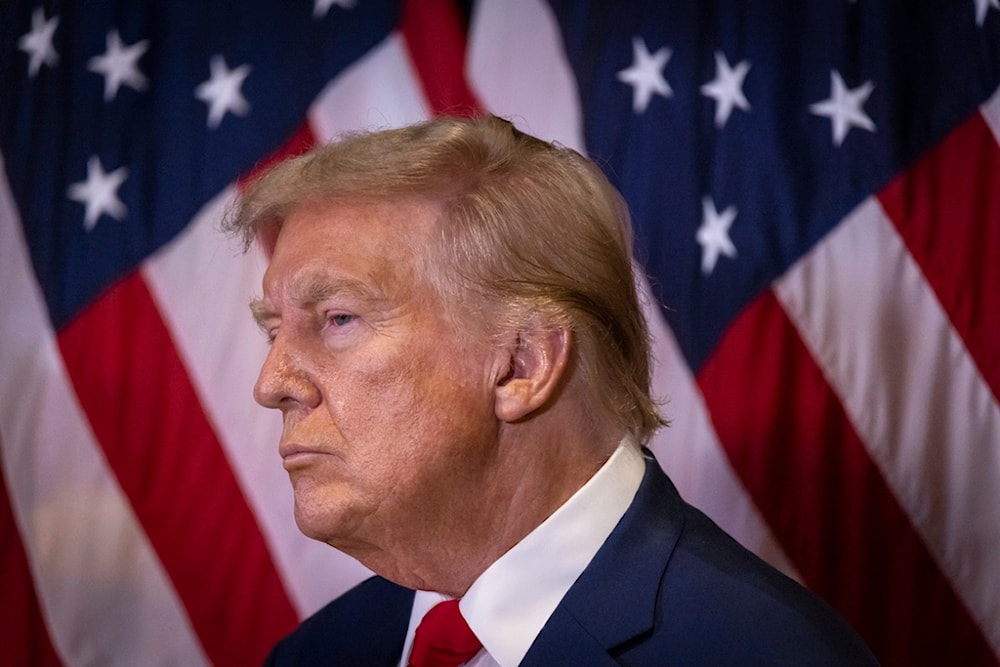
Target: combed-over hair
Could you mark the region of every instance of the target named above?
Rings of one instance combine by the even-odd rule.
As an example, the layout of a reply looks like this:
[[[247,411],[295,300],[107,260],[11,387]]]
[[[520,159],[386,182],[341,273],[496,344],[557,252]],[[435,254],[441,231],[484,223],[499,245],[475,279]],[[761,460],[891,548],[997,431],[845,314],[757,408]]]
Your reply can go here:
[[[279,164],[250,185],[226,220],[228,230],[241,236],[247,248],[257,239],[270,237],[297,206],[338,201],[377,201],[422,198],[438,203],[442,212],[430,266],[438,289],[458,303],[483,303],[488,327],[493,333],[567,327],[574,333],[576,365],[597,406],[644,444],[664,422],[650,393],[651,373],[648,329],[637,296],[631,264],[632,225],[622,197],[593,162],[570,149],[550,144],[517,130],[512,123],[490,115],[476,118],[439,118],[407,127],[351,135]]]

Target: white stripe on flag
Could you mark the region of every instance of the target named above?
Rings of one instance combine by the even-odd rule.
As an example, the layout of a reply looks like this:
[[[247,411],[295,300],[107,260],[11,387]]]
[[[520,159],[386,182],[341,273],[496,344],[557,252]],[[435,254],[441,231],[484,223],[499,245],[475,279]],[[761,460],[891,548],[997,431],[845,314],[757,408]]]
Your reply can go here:
[[[4,294],[4,311],[0,324],[4,353],[0,358],[0,423],[3,465],[8,474],[12,505],[54,646],[68,665],[145,665],[153,655],[164,664],[203,665],[207,662],[174,590],[105,461],[66,377],[44,303],[33,274],[3,163],[0,159],[0,293]]]
[[[251,392],[266,351],[266,341],[253,323],[248,308],[249,300],[260,293],[264,262],[255,251],[243,255],[238,243],[220,233],[219,222],[236,193],[233,187],[205,206],[181,235],[145,264],[143,273],[209,419],[213,425],[269,547],[285,586],[300,618],[307,616],[369,574],[359,563],[326,545],[302,536],[294,522],[291,486],[276,451],[282,427],[279,414],[255,404]]]
[[[1000,88],[998,88],[991,98],[981,107],[981,112],[992,132],[998,144],[1000,144]]]
[[[1000,528],[1000,449],[1000,408],[922,274],[875,198],[868,198],[844,222],[779,280],[774,290],[841,401],[859,436],[929,549],[995,649],[1000,648],[1000,569],[993,560]]]
[[[467,61],[467,74],[472,88],[486,109],[499,116],[510,119],[521,129],[547,141],[555,141],[584,153],[583,123],[574,74],[565,58],[559,27],[550,7],[540,0],[485,0],[476,4],[470,32]]]
[[[424,97],[401,35],[396,32],[330,82],[310,109],[309,118],[312,128],[320,142],[332,140],[345,131],[375,130],[401,126],[427,119],[432,112]]]

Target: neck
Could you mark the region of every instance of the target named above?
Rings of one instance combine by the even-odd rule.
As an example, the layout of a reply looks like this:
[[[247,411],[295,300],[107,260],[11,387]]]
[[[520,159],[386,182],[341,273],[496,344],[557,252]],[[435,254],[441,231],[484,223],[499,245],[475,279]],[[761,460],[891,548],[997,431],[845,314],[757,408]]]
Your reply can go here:
[[[591,478],[612,454],[622,435],[612,428],[594,429],[592,420],[573,414],[548,414],[524,422],[502,425],[488,475],[470,480],[470,484],[452,494],[433,533],[407,534],[405,530],[389,543],[346,551],[378,574],[408,588],[434,591],[453,597],[461,597],[484,570],[539,525]]]

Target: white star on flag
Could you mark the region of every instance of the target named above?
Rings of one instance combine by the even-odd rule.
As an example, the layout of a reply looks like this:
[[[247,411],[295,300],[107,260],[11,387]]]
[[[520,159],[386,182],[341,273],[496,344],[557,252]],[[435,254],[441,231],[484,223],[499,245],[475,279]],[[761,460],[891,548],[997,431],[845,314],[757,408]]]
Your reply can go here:
[[[723,53],[715,52],[716,74],[712,81],[701,86],[700,90],[706,96],[716,100],[715,124],[719,129],[725,125],[734,107],[749,111],[751,107],[742,90],[744,80],[750,68],[750,64],[746,61],[742,61],[732,68]]]
[[[240,88],[252,69],[247,65],[243,65],[233,70],[229,70],[222,55],[214,55],[210,63],[210,79],[200,84],[196,89],[196,97],[209,105],[208,127],[213,129],[218,127],[227,112],[237,115],[245,115],[249,110],[249,104],[242,94]]]
[[[321,18],[326,16],[330,8],[335,5],[345,9],[353,9],[356,4],[356,0],[315,0],[313,15],[316,18]]]
[[[706,276],[712,272],[720,254],[734,259],[737,255],[737,251],[729,236],[729,230],[737,214],[737,210],[734,206],[730,206],[720,213],[716,209],[715,205],[711,198],[705,196],[702,201],[703,205],[703,218],[702,223],[696,234],[696,240],[702,247],[702,271]]]
[[[29,55],[29,77],[34,78],[43,64],[53,66],[58,63],[58,54],[53,45],[53,37],[59,23],[59,16],[46,20],[42,8],[37,8],[32,15],[32,28],[28,33],[22,36],[18,43],[19,48]]]
[[[103,75],[105,79],[104,100],[109,101],[115,97],[120,86],[124,84],[129,86],[138,91],[146,89],[147,79],[138,68],[138,60],[148,49],[149,40],[143,40],[132,45],[127,46],[123,43],[117,30],[110,30],[106,38],[106,50],[104,54],[92,57],[88,62],[88,70]]]
[[[86,180],[71,185],[68,190],[68,197],[84,204],[86,208],[84,226],[88,232],[93,229],[102,214],[106,214],[117,220],[123,219],[126,213],[126,208],[116,192],[128,175],[128,169],[122,166],[110,173],[105,172],[98,156],[92,156],[88,159]]]
[[[639,114],[645,111],[654,93],[667,97],[672,96],[672,90],[663,75],[663,71],[672,54],[671,49],[662,46],[654,55],[650,53],[642,37],[633,37],[633,63],[629,68],[622,70],[617,73],[618,80],[633,86],[633,109],[635,113]]]
[[[976,13],[976,22],[979,27],[983,26],[985,22],[985,18],[987,13],[990,8],[1000,9],[1000,0],[974,0]]]
[[[831,74],[831,94],[830,98],[811,105],[810,110],[813,114],[830,118],[832,125],[834,144],[839,147],[848,133],[852,126],[874,132],[877,128],[869,116],[861,108],[875,87],[871,80],[852,90],[847,88],[839,72],[834,70]]]

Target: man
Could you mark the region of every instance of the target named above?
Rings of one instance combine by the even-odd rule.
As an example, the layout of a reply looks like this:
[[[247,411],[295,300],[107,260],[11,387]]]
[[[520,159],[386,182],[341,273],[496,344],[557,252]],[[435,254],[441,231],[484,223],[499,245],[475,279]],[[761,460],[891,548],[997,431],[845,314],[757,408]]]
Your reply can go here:
[[[355,557],[378,575],[327,606],[274,648],[268,662],[278,665],[328,664],[349,665],[466,664],[474,665],[869,664],[875,661],[845,623],[815,597],[744,550],[694,508],[686,505],[643,445],[663,422],[651,397],[648,337],[630,270],[631,231],[625,205],[597,167],[577,153],[536,140],[495,117],[442,119],[407,128],[353,136],[280,165],[249,188],[228,223],[249,244],[259,241],[270,255],[261,297],[251,308],[271,346],[254,391],[259,404],[282,411],[284,427],[279,450],[294,489],[296,521],[303,532]],[[451,663],[432,661],[434,627],[454,621],[463,634]]]

